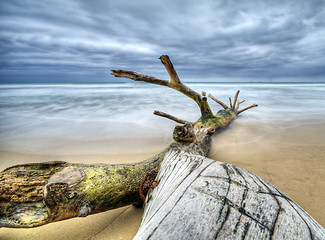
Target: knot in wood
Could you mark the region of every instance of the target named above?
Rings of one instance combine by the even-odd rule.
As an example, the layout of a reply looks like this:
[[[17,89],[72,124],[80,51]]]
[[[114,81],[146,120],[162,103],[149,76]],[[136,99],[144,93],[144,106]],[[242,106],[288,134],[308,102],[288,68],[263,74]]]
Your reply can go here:
[[[173,139],[179,142],[193,142],[194,138],[194,134],[193,125],[189,123],[187,123],[183,126],[176,126],[173,133]]]
[[[215,133],[216,129],[214,127],[210,127],[212,128],[207,129],[207,135],[213,135]]]

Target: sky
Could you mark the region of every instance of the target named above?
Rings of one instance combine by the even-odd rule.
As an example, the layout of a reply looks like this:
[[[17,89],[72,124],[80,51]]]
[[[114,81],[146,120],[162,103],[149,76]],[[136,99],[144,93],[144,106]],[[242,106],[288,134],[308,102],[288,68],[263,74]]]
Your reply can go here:
[[[115,69],[133,70],[168,80],[168,74],[159,60],[159,56],[165,54],[169,55],[182,81],[213,81],[217,82],[234,81],[256,82],[260,81],[273,82],[295,81],[300,82],[325,82],[325,0],[280,0],[247,0],[240,1],[198,0],[92,0],[0,0],[0,83],[21,82],[114,82],[123,80],[110,76],[110,70]]]

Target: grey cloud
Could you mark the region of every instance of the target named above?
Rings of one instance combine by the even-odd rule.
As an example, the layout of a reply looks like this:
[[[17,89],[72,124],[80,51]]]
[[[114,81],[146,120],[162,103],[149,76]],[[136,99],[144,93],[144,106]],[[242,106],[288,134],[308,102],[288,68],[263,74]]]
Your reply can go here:
[[[91,78],[97,81],[117,81],[109,76],[109,70],[115,68],[130,69],[161,77],[168,77],[158,59],[161,54],[170,55],[180,75],[185,79],[241,78],[245,80],[250,79],[281,79],[285,78],[308,79],[312,81],[325,81],[325,54],[325,4],[323,0],[297,1],[187,1],[128,1],[124,0],[116,1],[72,1],[54,0],[34,1],[2,0],[0,4],[0,45],[0,82],[45,80],[54,81],[60,79],[70,81],[87,81]]]

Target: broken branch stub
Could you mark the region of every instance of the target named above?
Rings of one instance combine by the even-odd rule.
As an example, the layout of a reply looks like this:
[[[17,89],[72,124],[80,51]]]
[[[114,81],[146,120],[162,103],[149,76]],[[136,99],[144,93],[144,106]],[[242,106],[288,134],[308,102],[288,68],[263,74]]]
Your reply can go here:
[[[173,133],[173,138],[175,141],[182,142],[193,142],[195,136],[193,126],[191,123],[187,123],[183,126],[176,126]]]

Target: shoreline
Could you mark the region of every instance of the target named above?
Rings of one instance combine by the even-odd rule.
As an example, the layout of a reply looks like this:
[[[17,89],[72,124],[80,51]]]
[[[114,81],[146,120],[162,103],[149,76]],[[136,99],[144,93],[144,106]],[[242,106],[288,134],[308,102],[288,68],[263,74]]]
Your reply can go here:
[[[251,123],[243,119],[237,119],[227,129],[214,136],[211,150],[208,157],[218,161],[230,163],[243,168],[265,179],[274,185],[296,202],[324,227],[325,225],[325,213],[319,209],[325,209],[325,179],[324,175],[325,169],[325,122],[311,122],[301,121],[278,123]],[[141,220],[142,210],[130,206],[106,212],[89,216],[85,218],[75,218],[32,229],[12,229],[4,228],[0,229],[0,239],[14,239],[90,239],[131,239],[136,232]],[[146,138],[141,138],[125,140],[118,139],[114,140],[109,148],[113,150],[113,154],[86,154],[44,155],[11,151],[1,148],[0,153],[1,158],[0,170],[13,165],[21,163],[57,160],[86,163],[125,163],[138,162],[149,158],[163,150],[170,142],[168,138],[162,136],[161,140]],[[123,154],[117,154],[118,152],[122,153],[127,147],[127,151]]]

